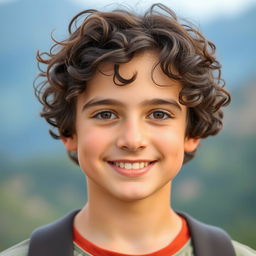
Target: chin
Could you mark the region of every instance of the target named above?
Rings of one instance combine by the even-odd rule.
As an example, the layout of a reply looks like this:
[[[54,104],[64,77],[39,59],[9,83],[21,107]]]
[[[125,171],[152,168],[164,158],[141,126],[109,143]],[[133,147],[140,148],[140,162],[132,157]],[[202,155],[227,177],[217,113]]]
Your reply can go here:
[[[147,189],[142,190],[141,188],[142,187],[134,189],[134,188],[124,190],[124,189],[118,193],[118,191],[115,195],[115,197],[122,201],[127,202],[134,202],[149,198],[156,192],[151,190],[145,190]]]
[[[140,201],[145,199],[149,197],[145,195],[121,195],[117,198],[121,201],[129,203]]]

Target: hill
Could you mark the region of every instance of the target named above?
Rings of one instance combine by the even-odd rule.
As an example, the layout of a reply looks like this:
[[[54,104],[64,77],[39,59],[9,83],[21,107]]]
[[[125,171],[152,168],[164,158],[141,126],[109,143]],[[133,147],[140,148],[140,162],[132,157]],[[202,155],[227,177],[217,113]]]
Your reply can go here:
[[[46,0],[42,1],[25,0],[10,2],[10,4],[0,5],[0,26],[1,32],[0,57],[0,66],[1,74],[0,87],[1,91],[0,98],[0,118],[3,125],[0,126],[1,142],[0,145],[0,152],[8,152],[13,154],[17,157],[25,157],[38,152],[47,152],[50,150],[60,150],[59,144],[51,139],[47,132],[48,127],[39,117],[40,107],[33,94],[32,84],[37,72],[35,60],[35,54],[37,49],[44,50],[48,50],[51,44],[50,33],[55,30],[54,34],[57,39],[62,40],[67,34],[66,27],[72,16],[79,11],[77,6],[68,1],[58,0],[54,1]],[[227,82],[227,87],[232,90],[239,84],[244,84],[255,72],[256,51],[254,50],[256,43],[256,33],[253,33],[256,22],[256,7],[238,17],[230,19],[218,20],[206,26],[200,24],[203,31],[210,39],[216,43],[218,49],[217,54],[223,63],[223,69],[224,77]]]

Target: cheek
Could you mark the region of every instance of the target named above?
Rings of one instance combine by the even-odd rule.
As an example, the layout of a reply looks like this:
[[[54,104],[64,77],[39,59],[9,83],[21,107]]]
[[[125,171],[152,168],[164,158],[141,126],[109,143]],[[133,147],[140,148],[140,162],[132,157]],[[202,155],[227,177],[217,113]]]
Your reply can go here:
[[[177,132],[173,132],[169,130],[165,131],[161,131],[163,132],[159,133],[158,132],[159,136],[155,137],[155,144],[159,150],[162,155],[162,157],[171,161],[173,165],[178,164],[176,165],[181,166],[183,161],[184,153],[184,137],[183,133]]]
[[[104,150],[108,144],[109,142],[109,135],[106,134],[100,130],[94,127],[93,129],[88,128],[83,130],[83,131],[78,133],[78,142],[79,140],[78,147],[78,155],[79,161],[80,163],[91,162],[95,161],[96,157],[98,160],[104,152]]]

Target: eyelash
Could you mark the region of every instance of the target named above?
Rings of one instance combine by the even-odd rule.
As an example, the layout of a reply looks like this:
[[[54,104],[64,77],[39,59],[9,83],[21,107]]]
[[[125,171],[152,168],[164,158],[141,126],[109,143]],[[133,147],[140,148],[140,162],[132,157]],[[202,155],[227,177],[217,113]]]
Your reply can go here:
[[[161,119],[155,118],[153,119],[158,120],[165,120],[170,118],[174,118],[173,117],[170,113],[160,110],[155,110],[151,112],[149,116],[155,114],[156,113],[160,113],[164,115],[166,117],[164,118],[159,118]]]
[[[117,118],[117,116],[113,111],[109,110],[105,110],[100,112],[99,112],[92,116],[92,118],[93,118],[101,120],[113,120]],[[164,115],[166,117],[164,118],[159,118],[161,119],[155,118],[152,119],[159,120],[165,120],[170,118],[174,118],[174,116],[169,113],[166,112],[161,110],[155,110],[151,112],[148,116],[150,117],[152,115],[156,113],[160,113]],[[113,115],[116,117],[109,118],[105,119],[107,118],[102,118],[102,115],[107,113],[111,115],[111,116]]]
[[[103,120],[112,120],[116,118],[117,116],[114,112],[109,110],[107,110],[99,112],[92,116],[92,118]],[[115,115],[115,118],[108,119],[102,118],[102,115],[100,119],[100,115],[108,113],[110,113],[111,115]]]

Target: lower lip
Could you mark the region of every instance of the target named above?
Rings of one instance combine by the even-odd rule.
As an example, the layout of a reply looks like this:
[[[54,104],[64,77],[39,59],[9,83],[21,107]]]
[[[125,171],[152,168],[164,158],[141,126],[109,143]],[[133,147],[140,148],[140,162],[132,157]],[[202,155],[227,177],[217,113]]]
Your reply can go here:
[[[119,167],[114,164],[108,162],[109,165],[118,173],[124,176],[129,177],[136,177],[141,176],[147,173],[155,163],[156,162],[154,162],[143,168],[139,169],[127,169]]]

